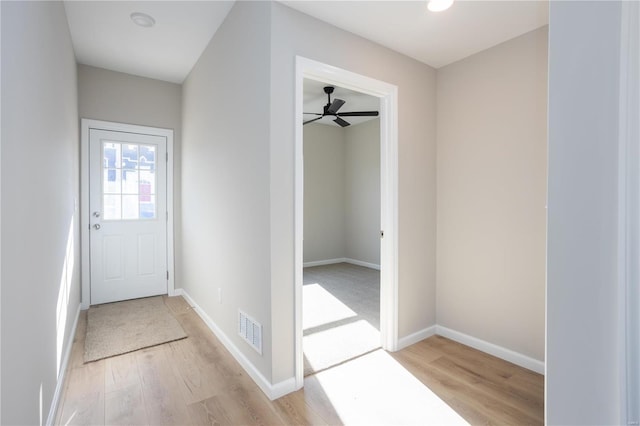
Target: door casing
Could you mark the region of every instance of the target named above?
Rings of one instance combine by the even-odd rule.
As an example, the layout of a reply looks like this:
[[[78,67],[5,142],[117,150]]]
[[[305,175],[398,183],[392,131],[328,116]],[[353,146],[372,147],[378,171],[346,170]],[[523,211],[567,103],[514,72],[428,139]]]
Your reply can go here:
[[[81,145],[80,149],[81,185],[80,221],[81,231],[81,260],[82,270],[81,275],[82,279],[81,288],[81,309],[88,309],[90,305],[90,234],[89,183],[89,157],[90,129],[113,131],[159,136],[165,137],[167,142],[167,155],[170,160],[167,164],[167,243],[168,295],[175,296],[174,263],[174,225],[173,202],[173,148],[174,130],[89,119],[81,119]]]
[[[397,351],[398,343],[398,168],[398,128],[397,124],[398,98],[398,88],[394,85],[346,70],[303,57],[297,55],[295,78],[295,210],[294,214],[295,228],[295,254],[294,317],[295,385],[296,389],[302,388],[304,383],[303,364],[302,296],[303,278],[304,183],[303,138],[302,114],[303,110],[303,82],[304,78],[317,80],[374,96],[380,99],[381,198],[381,230],[385,232],[381,247],[381,308],[380,331],[383,350]]]

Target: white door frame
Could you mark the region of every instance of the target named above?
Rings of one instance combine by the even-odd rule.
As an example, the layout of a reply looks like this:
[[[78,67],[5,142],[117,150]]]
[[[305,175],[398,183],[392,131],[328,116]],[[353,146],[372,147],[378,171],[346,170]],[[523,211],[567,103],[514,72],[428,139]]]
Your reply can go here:
[[[381,196],[381,228],[384,232],[383,244],[381,244],[381,307],[380,330],[382,347],[386,350],[397,351],[398,339],[398,175],[397,86],[319,62],[296,55],[295,97],[295,252],[295,377],[297,390],[303,386],[303,340],[302,317],[304,204],[303,131],[302,118],[303,114],[303,78],[317,80],[374,96],[380,99]]]
[[[90,129],[93,129],[150,135],[165,137],[167,142],[167,153],[169,159],[173,160],[173,130],[89,119],[81,119],[81,144],[80,148],[81,184],[81,208],[80,212],[81,240],[81,260],[82,264],[81,271],[81,305],[82,309],[88,309],[90,305],[90,231],[89,218],[90,214],[89,203],[89,155]],[[168,294],[171,296],[175,295],[174,268],[174,235],[173,200],[173,161],[167,161],[167,168],[167,256],[168,282]]]

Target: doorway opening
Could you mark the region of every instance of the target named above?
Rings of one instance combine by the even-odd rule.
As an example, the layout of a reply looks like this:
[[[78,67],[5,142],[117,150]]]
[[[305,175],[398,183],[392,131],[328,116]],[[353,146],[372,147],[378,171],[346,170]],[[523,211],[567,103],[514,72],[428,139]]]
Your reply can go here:
[[[305,58],[296,57],[296,112],[295,227],[295,333],[296,387],[300,389],[303,385],[305,365],[303,345],[304,333],[303,305],[304,283],[304,213],[305,185],[303,120],[304,88],[305,80],[324,86],[333,86],[375,97],[379,103],[379,114],[380,218],[379,243],[380,269],[379,342],[383,349],[392,351],[397,348],[397,179],[397,87],[390,84]],[[318,287],[309,287],[311,292],[324,293]],[[343,267],[352,265],[338,263]],[[352,324],[363,324],[356,321]]]
[[[380,326],[380,135],[378,98],[314,80],[304,79],[304,115],[303,120],[304,180],[303,303],[303,334],[304,376],[314,374],[381,348]]]

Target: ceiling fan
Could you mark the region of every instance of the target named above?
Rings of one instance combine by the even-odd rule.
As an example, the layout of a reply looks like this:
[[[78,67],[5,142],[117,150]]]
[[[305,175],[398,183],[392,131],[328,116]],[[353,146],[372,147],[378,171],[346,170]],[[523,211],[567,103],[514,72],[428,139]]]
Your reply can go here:
[[[323,91],[327,94],[328,100],[327,104],[323,108],[323,113],[304,113],[302,114],[320,116],[303,122],[303,126],[321,119],[326,116],[332,116],[336,118],[333,121],[342,127],[347,127],[352,123],[350,123],[340,117],[355,116],[379,116],[379,111],[368,111],[340,112],[337,111],[345,104],[346,101],[336,98],[331,102],[331,95],[335,88],[332,86],[325,86]]]

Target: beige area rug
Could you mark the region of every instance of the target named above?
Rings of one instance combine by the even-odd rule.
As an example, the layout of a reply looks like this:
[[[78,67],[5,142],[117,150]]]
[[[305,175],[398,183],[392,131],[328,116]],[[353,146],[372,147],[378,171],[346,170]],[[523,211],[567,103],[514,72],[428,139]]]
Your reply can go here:
[[[90,307],[87,316],[87,328],[85,341],[84,362],[90,362],[160,344],[185,338],[187,335],[165,304],[162,296],[112,303]]]

